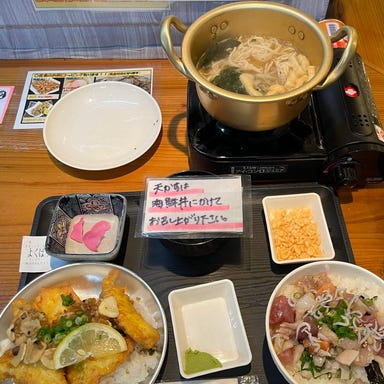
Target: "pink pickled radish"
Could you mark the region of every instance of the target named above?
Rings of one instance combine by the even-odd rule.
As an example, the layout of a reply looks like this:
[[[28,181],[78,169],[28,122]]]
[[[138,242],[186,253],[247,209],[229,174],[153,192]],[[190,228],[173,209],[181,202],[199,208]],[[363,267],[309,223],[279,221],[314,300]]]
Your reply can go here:
[[[98,222],[97,222],[90,230],[83,235],[83,242],[86,246],[89,249],[96,252],[98,249],[99,245],[103,238],[106,232],[111,228],[111,224],[108,222],[103,220]]]
[[[82,243],[83,241],[83,229],[84,219],[82,216],[79,221],[75,224],[73,226],[72,233],[71,231],[70,238],[77,242]]]

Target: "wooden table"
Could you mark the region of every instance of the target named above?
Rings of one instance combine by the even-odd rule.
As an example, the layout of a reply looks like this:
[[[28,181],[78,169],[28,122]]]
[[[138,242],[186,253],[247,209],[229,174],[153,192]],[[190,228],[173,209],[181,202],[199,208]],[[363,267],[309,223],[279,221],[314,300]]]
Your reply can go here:
[[[40,201],[50,196],[81,192],[108,192],[139,191],[143,189],[145,177],[162,177],[183,170],[189,169],[186,142],[186,79],[177,72],[167,60],[73,60],[50,60],[0,61],[0,85],[15,85],[15,91],[4,121],[0,129],[0,309],[4,307],[9,300],[17,291],[20,275],[18,271],[22,235],[29,235],[35,210]],[[154,96],[162,109],[163,123],[162,132],[153,147],[144,155],[134,162],[120,168],[104,172],[88,172],[75,170],[65,166],[50,156],[44,144],[41,129],[27,130],[14,130],[13,126],[27,71],[32,70],[113,68],[137,68],[140,67],[154,67]],[[384,249],[382,245],[382,235],[384,227],[384,200],[383,185],[374,185],[358,190],[344,192],[340,194],[342,209],[356,261],[360,265],[383,277],[384,277]],[[384,116],[384,75],[368,66],[367,71],[372,84],[373,93],[381,116]]]

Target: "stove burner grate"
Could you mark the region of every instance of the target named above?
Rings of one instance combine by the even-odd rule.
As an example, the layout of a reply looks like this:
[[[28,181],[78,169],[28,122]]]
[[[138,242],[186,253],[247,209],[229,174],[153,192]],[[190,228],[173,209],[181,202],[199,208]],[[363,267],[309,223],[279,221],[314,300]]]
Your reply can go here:
[[[297,121],[293,126],[286,126],[267,131],[255,132],[245,132],[232,129],[217,121],[212,121],[212,123],[196,132],[195,139],[195,144],[202,152],[208,152],[214,156],[238,157],[271,156],[284,156],[299,154],[305,152],[305,147],[314,146],[311,137],[312,131],[311,127]]]

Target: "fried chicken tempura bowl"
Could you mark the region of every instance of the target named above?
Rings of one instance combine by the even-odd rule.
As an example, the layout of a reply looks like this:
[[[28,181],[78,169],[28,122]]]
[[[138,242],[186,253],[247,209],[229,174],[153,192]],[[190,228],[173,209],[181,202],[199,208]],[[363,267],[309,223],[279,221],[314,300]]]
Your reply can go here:
[[[9,378],[15,383],[84,383],[101,384],[122,382],[152,384],[158,375],[165,357],[167,345],[167,325],[165,313],[159,300],[147,283],[133,272],[123,267],[107,263],[90,262],[67,265],[39,276],[18,292],[0,314],[0,341],[3,348],[0,352],[0,381]],[[60,343],[67,344],[72,335],[82,333],[78,330],[91,328],[96,323],[95,329],[110,329],[110,334],[123,337],[127,346],[117,352],[110,350],[107,355],[89,353],[84,359],[68,365],[57,365],[56,351],[60,350]],[[29,344],[35,344],[44,349],[40,360],[34,362],[28,355],[37,357],[35,353],[28,352]],[[70,323],[74,325],[63,337],[58,333]],[[54,357],[49,361],[52,365],[47,364],[46,352],[51,351]],[[103,350],[103,343],[96,340],[91,346],[91,350],[95,350],[95,344],[100,343]],[[26,335],[32,332],[35,336],[30,341]],[[76,323],[85,317],[86,325]],[[84,353],[82,348],[77,347],[77,352]],[[24,318],[29,318],[30,322],[25,322]],[[19,352],[26,347],[26,352]]]
[[[267,307],[265,324],[266,328],[266,340],[274,363],[287,382],[291,384],[341,384],[381,382],[384,372],[384,282],[380,277],[361,267],[350,263],[335,261],[317,261],[297,268],[286,275],[275,288],[271,296]]]

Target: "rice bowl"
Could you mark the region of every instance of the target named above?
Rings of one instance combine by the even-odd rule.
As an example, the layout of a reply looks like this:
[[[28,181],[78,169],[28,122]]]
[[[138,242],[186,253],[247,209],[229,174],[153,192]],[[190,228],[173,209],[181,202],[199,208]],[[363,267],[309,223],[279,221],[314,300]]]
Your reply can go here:
[[[124,267],[106,263],[91,262],[87,263],[71,264],[53,270],[38,277],[18,292],[0,314],[0,338],[3,347],[6,341],[11,348],[9,333],[13,319],[13,304],[18,300],[24,300],[28,303],[35,299],[43,289],[51,288],[60,290],[65,286],[70,286],[81,301],[81,302],[98,298],[102,289],[102,282],[114,271],[117,275],[117,283],[119,287],[127,287],[124,293],[129,296],[135,309],[145,321],[158,331],[159,337],[151,350],[147,350],[144,345],[140,346],[136,342],[136,347],[125,361],[120,359],[120,365],[112,370],[108,376],[101,374],[100,383],[109,384],[126,382],[133,383],[150,384],[154,383],[160,371],[165,357],[167,346],[167,324],[165,314],[160,302],[148,284],[137,275]],[[3,364],[4,370],[2,378],[11,378],[18,367],[11,370]],[[62,369],[47,369],[38,361],[39,372],[52,371],[52,374]],[[37,383],[42,382],[40,377],[36,374],[31,379],[31,383]],[[24,368],[30,363],[23,363]],[[7,352],[8,347],[1,352]],[[99,363],[100,368],[103,362]]]
[[[377,362],[382,372],[384,360],[383,354],[384,326],[383,322],[384,306],[384,282],[376,275],[358,266],[344,262],[332,261],[320,261],[299,267],[283,278],[273,291],[268,304],[266,314],[266,339],[273,360],[280,372],[290,384],[335,383],[369,383],[366,368],[362,362],[362,351],[371,351],[377,346],[378,351],[369,356],[369,366],[372,360]],[[315,316],[316,310],[320,307],[325,314],[324,306],[318,295],[314,295],[315,299],[311,304],[309,299],[298,293],[298,287],[302,287],[307,280],[318,279],[320,275],[328,279],[336,288],[335,295],[343,295],[349,312],[345,311],[345,320],[348,312],[352,314],[353,326],[349,327],[347,320],[342,329],[346,332],[351,330],[356,333],[356,337],[350,336],[346,333],[342,335],[338,333],[337,341],[331,341],[335,330],[329,332],[330,325],[324,319],[323,315]],[[358,311],[353,308],[351,302],[360,298],[374,307],[376,312],[376,325],[368,325],[367,317],[368,312],[358,317]],[[276,304],[285,297],[287,301],[287,315],[293,307],[293,318],[276,319]],[[328,301],[331,307],[332,315],[338,313],[339,306],[338,302],[333,295]],[[304,324],[311,323],[308,319],[309,314],[313,317],[315,324],[310,330],[304,328]],[[317,350],[310,345],[315,338],[319,344]],[[366,340],[361,337],[364,329],[363,325],[368,329]],[[328,349],[319,346],[323,341],[328,343]],[[358,349],[351,345],[362,342]],[[303,330],[307,331],[304,338],[301,334]],[[350,348],[343,347],[350,341]],[[351,360],[343,360],[349,354]],[[287,352],[292,353],[289,361]],[[379,339],[372,338],[372,334]],[[316,333],[311,331],[316,328]],[[341,354],[348,349],[347,353]]]

